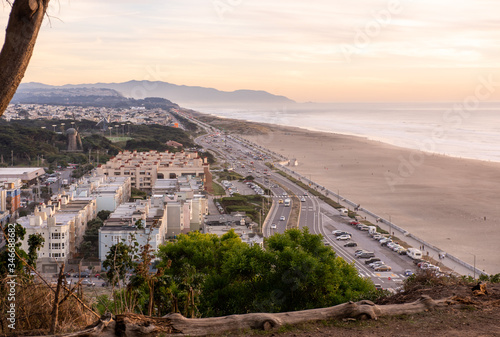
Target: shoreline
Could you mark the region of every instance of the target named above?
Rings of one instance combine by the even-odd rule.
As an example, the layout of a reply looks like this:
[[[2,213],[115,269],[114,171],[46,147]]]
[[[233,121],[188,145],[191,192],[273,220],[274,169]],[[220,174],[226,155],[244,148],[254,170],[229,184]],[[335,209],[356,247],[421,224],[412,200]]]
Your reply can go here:
[[[238,121],[245,123],[270,126],[273,125],[282,128],[296,128],[305,131],[338,135],[349,136],[366,139],[370,141],[377,142],[413,151],[426,153],[434,155],[439,155],[453,158],[470,160],[474,160],[491,163],[500,163],[500,157],[496,160],[493,158],[479,158],[482,156],[463,155],[450,153],[445,151],[436,151],[432,149],[439,143],[441,137],[446,137],[446,133],[442,134],[435,130],[433,134],[428,136],[425,140],[420,143],[415,143],[414,146],[408,145],[409,143],[402,145],[397,144],[397,140],[382,136],[372,135],[360,135],[353,132],[345,132],[322,130],[316,128],[312,126],[298,126],[279,124],[274,124],[271,122],[263,122],[242,118],[236,118],[229,116],[219,115],[215,113],[201,113],[210,116],[214,118],[219,119]]]
[[[500,197],[496,191],[500,191],[500,163],[460,158],[428,153],[395,146],[363,137],[313,131],[296,127],[275,126],[271,124],[251,122],[244,122],[249,124],[249,131],[238,135],[261,146],[298,162],[298,166],[290,167],[295,171],[359,204],[364,208],[384,217],[420,238],[472,265],[476,256],[476,267],[490,274],[500,273]],[[251,135],[252,124],[269,131]],[[229,119],[223,119],[229,132]],[[242,121],[232,119],[241,128]]]

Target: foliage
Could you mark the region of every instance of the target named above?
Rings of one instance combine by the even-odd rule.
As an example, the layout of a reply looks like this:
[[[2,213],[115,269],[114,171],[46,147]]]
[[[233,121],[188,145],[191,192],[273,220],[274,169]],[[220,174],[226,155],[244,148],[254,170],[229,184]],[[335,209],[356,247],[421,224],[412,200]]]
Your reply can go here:
[[[359,277],[356,268],[338,257],[329,247],[324,246],[320,235],[310,234],[307,229],[303,231],[294,229],[281,234],[275,234],[267,240],[265,250],[258,245],[250,246],[242,242],[232,230],[220,238],[215,235],[195,233],[180,235],[177,241],[160,247],[160,267],[171,261],[171,268],[166,271],[165,286],[169,288],[169,311],[187,312],[189,307],[195,306],[201,316],[216,316],[252,312],[280,312],[329,306],[341,303],[360,296],[373,290],[373,284],[368,280]],[[189,289],[197,295],[193,305],[186,301]],[[159,312],[166,315],[168,310]]]
[[[112,212],[108,210],[102,210],[97,213],[97,218],[101,219],[103,221],[107,220]]]
[[[119,242],[111,247],[103,263],[103,267],[108,270],[106,274],[109,281],[113,285],[117,284],[120,280],[124,281],[127,273],[134,268],[134,265],[132,251],[132,247],[128,246],[122,242]]]
[[[22,242],[26,234],[26,229],[19,224],[15,223],[13,232],[11,232],[6,228],[2,228],[6,236],[8,245],[13,244],[7,240],[13,239],[14,249],[17,254],[16,257],[12,258],[9,253],[9,249],[3,250],[0,254],[0,278],[8,274],[12,274],[8,266],[10,263],[14,264],[15,275],[19,275],[22,274],[24,270],[23,266],[23,262],[19,259],[17,255],[26,260],[29,258],[25,251],[21,249]],[[9,234],[14,233],[14,238],[12,238]]]
[[[138,189],[134,187],[132,187],[131,190],[131,199],[146,199],[147,197],[147,193]]]
[[[29,249],[28,252],[28,258],[27,262],[34,268],[36,269],[36,264],[38,257],[38,253],[37,253],[43,246],[45,242],[44,238],[41,234],[37,233],[29,235],[28,242]]]
[[[81,177],[92,170],[95,167],[91,164],[87,164],[85,165],[81,165],[75,169],[74,169],[72,173],[72,177],[77,179]]]

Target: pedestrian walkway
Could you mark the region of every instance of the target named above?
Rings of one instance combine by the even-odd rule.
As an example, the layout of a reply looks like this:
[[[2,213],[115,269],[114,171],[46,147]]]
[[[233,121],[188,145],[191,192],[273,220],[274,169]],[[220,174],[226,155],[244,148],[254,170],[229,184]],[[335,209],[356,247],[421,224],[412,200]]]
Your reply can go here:
[[[478,277],[482,271],[467,263],[449,254],[427,242],[413,235],[407,231],[385,219],[381,218],[352,201],[348,200],[337,194],[313,182],[307,178],[281,165],[277,165],[281,169],[302,181],[310,183],[318,192],[339,202],[341,206],[352,209],[356,208],[356,212],[359,218],[369,221],[373,224],[377,225],[384,230],[399,238],[414,248],[421,248],[424,255],[435,260],[437,265],[441,267],[445,266],[454,272],[460,275],[468,275]],[[445,257],[440,259],[444,252]]]

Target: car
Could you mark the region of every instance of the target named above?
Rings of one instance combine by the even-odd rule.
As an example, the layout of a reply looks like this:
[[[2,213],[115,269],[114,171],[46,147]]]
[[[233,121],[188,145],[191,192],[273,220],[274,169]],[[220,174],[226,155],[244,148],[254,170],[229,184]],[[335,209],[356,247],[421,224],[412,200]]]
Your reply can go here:
[[[403,274],[404,276],[408,277],[414,274],[412,270],[408,269],[406,269]]]
[[[83,278],[87,278],[90,277],[90,273],[86,272],[82,272],[79,274],[77,273],[72,276],[77,278],[79,277]]]
[[[401,249],[400,249],[397,251],[399,255],[406,255],[407,253],[407,249],[403,248]]]
[[[390,271],[393,269],[389,266],[385,265],[382,265],[374,268],[376,272],[377,271]]]
[[[371,258],[365,261],[365,264],[369,264],[374,262],[381,261],[380,258],[374,257],[372,258]]]
[[[84,285],[91,286],[95,286],[95,282],[86,279],[82,281],[81,284]]]
[[[270,226],[271,229],[276,229],[277,227],[275,223],[271,224],[271,228]]]
[[[372,252],[363,252],[355,257],[359,258],[363,258],[365,259],[375,257],[375,254]]]
[[[349,235],[340,235],[339,237],[338,235],[336,239],[339,240],[350,240],[351,238],[351,236]]]
[[[383,289],[381,285],[380,284],[376,284],[374,285],[376,290],[382,291]]]
[[[332,234],[335,235],[339,234],[339,236],[341,232],[342,233],[344,232],[341,230],[336,230],[332,231]]]
[[[366,250],[362,249],[357,249],[354,254],[357,255],[355,254],[360,254],[362,252],[366,252]]]
[[[382,261],[378,261],[376,262],[370,263],[368,266],[373,269],[377,268],[377,267],[385,265],[386,264]]]
[[[303,197],[301,197],[300,201],[302,202],[306,202],[306,199]]]
[[[349,242],[345,244],[344,243],[344,247],[356,247],[357,245],[357,243],[355,242]]]
[[[284,221],[285,220],[285,216],[281,216],[280,219],[280,221]]]
[[[358,221],[352,220],[354,221],[350,221],[349,224],[354,226],[360,224]]]

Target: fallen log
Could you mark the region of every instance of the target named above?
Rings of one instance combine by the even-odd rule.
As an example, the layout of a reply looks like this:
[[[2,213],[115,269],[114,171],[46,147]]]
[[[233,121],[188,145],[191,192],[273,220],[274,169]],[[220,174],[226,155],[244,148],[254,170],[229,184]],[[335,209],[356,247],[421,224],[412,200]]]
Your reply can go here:
[[[356,302],[350,302],[331,307],[281,313],[255,313],[207,318],[186,318],[179,314],[170,314],[160,318],[151,317],[130,313],[117,315],[113,321],[109,316],[101,318],[94,326],[79,333],[61,334],[60,337],[82,337],[113,336],[134,337],[138,336],[145,337],[162,335],[167,336],[197,336],[216,335],[224,333],[248,330],[268,330],[287,325],[324,320],[355,319],[378,319],[379,317],[418,313],[456,304],[456,302],[450,298],[435,300],[425,295],[413,302],[401,304],[377,305],[367,300]]]

